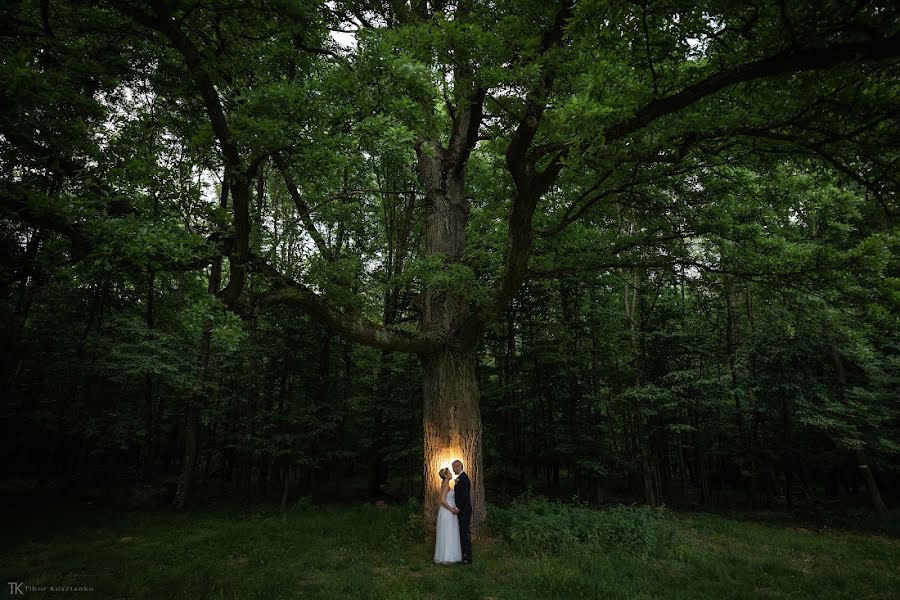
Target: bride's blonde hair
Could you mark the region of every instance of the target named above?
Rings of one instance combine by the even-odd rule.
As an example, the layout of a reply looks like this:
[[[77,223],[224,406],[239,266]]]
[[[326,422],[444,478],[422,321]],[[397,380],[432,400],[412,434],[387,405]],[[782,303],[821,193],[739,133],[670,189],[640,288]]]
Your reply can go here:
[[[444,467],[439,471],[439,475],[443,481],[445,478],[445,474],[448,470],[448,468]]]

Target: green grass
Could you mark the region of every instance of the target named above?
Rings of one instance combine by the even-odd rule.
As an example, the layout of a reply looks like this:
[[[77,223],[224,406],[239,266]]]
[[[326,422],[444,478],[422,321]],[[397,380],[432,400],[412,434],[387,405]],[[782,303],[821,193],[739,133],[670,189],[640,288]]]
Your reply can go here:
[[[101,508],[77,507],[7,511],[2,518],[4,544],[0,556],[1,582],[22,581],[31,586],[93,586],[93,593],[27,592],[24,598],[385,598],[605,598],[687,598],[897,598],[900,591],[900,541],[894,537],[829,530],[825,533],[701,513],[675,513],[675,541],[644,559],[620,547],[601,551],[576,542],[544,557],[496,535],[475,541],[473,566],[439,566],[432,563],[433,540],[415,532],[415,513],[407,507],[314,508],[301,504],[284,515],[272,508],[246,515],[224,509],[200,509],[193,511],[119,512]]]

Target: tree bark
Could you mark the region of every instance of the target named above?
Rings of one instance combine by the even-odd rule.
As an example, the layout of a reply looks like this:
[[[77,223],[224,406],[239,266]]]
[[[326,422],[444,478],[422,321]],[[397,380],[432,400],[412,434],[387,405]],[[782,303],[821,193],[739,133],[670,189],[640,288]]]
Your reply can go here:
[[[439,470],[456,459],[461,460],[471,481],[471,500],[473,508],[471,531],[477,531],[485,518],[485,501],[482,458],[482,435],[475,347],[481,336],[465,340],[463,333],[472,312],[468,300],[452,287],[445,289],[432,286],[423,293],[422,329],[447,340],[437,351],[419,354],[423,369],[423,455],[424,515],[428,524],[433,527],[439,505]],[[425,190],[425,252],[427,257],[441,257],[447,267],[461,262],[465,248],[465,233],[470,207],[465,195],[465,166],[480,116],[480,97],[468,107],[461,107],[454,122],[455,134],[447,150],[437,140],[426,143],[417,150],[417,170],[419,179]]]
[[[474,349],[447,349],[422,358],[424,403],[423,410],[424,446],[423,476],[425,485],[424,502],[426,522],[433,526],[440,503],[440,479],[438,473],[442,467],[450,467],[453,460],[460,459],[471,481],[471,500],[473,508],[472,530],[476,531],[485,519],[485,492],[482,457],[482,429],[479,391],[476,378],[476,357]]]

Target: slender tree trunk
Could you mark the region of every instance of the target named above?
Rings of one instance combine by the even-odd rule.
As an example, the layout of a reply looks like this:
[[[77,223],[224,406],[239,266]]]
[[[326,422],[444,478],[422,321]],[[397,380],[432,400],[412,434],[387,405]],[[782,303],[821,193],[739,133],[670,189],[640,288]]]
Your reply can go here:
[[[792,446],[791,431],[791,409],[789,400],[786,396],[782,398],[782,415],[784,435],[782,458],[782,464],[784,476],[785,509],[790,512],[793,508],[793,496],[792,492],[793,482]]]
[[[681,437],[679,435],[678,442],[678,456],[680,468],[680,473],[682,480],[682,494],[685,499],[688,497],[689,491],[689,487],[690,475],[687,463],[684,454],[684,448]]]
[[[141,480],[147,482],[151,481],[153,468],[156,413],[154,405],[154,381],[151,373],[146,372],[144,376],[144,416],[145,436],[141,460]],[[154,309],[155,287],[155,279],[156,273],[151,269],[148,273],[146,313],[146,322],[149,336],[153,335],[155,316]]]
[[[206,317],[204,321],[201,336],[199,355],[198,383],[200,390],[190,398],[187,416],[185,446],[182,468],[182,472],[173,504],[180,508],[184,506],[191,492],[200,445],[199,441],[200,431],[200,414],[202,405],[206,397],[206,391],[202,388],[206,382],[210,353],[212,326],[212,319]],[[218,258],[213,263],[211,276],[208,286],[210,293],[215,294],[220,283],[222,258]]]
[[[249,434],[249,444],[254,444],[255,434],[255,423],[258,401],[258,392],[256,380],[258,367],[258,357],[252,353],[247,360],[247,375],[249,387],[247,391],[247,403],[242,422],[238,425]],[[253,500],[254,495],[253,482],[253,472],[256,461],[252,445],[240,447],[240,479],[241,501],[244,508],[249,507]],[[257,325],[256,318],[252,318],[244,323],[249,337],[255,336]]]
[[[503,382],[501,389],[505,427],[506,441],[505,445],[506,455],[514,458],[519,474],[523,472],[524,466],[521,462],[518,416],[518,411],[511,409],[514,405],[514,377],[516,360],[515,349],[515,320],[513,308],[509,307],[505,314],[506,347],[503,354],[502,371],[502,378]],[[503,494],[508,493],[508,485],[509,475],[503,478]]]
[[[705,451],[705,443],[702,431],[700,427],[699,401],[696,400],[694,410],[694,432],[695,454],[695,464],[697,483],[700,488],[701,494],[701,503],[704,507],[710,503],[710,489]]]
[[[374,500],[380,495],[381,487],[386,475],[386,469],[383,458],[387,441],[387,437],[384,428],[384,411],[383,404],[391,401],[392,389],[392,376],[390,364],[392,360],[391,352],[382,351],[376,382],[375,406],[373,406],[371,418],[374,431],[369,452],[368,479],[368,496],[370,500]]]
[[[59,393],[56,399],[54,410],[55,427],[51,439],[47,445],[49,447],[48,458],[41,475],[35,484],[35,489],[43,489],[52,484],[51,479],[57,468],[60,456],[64,451],[67,445],[67,435],[64,427],[65,415],[70,406],[71,401],[80,392],[77,385],[72,389]],[[77,346],[76,355],[78,364],[85,361],[87,352],[87,343],[92,331],[97,332],[101,327],[110,289],[110,279],[108,274],[99,286],[99,291],[95,288],[91,296],[90,309],[87,315],[86,324],[80,336]],[[60,485],[60,493],[68,484],[68,480],[71,470],[66,475]]]
[[[283,485],[281,499],[281,509],[283,513],[286,509],[290,498],[290,493],[293,475],[292,474],[293,468],[290,466],[286,466],[282,468],[283,480]]]
[[[2,362],[2,397],[11,399],[16,380],[21,370],[23,363],[23,358],[18,351],[20,343],[36,293],[43,285],[45,277],[37,263],[37,258],[46,237],[45,231],[41,229],[34,229],[26,245],[24,256],[24,268],[31,271],[31,276],[21,279],[14,311],[6,325],[3,335]]]
[[[750,507],[755,508],[759,506],[759,469],[760,441],[759,437],[761,413],[757,408],[758,404],[754,393],[752,387],[748,389],[748,396],[751,403],[751,410],[753,416],[750,435],[750,481],[748,494]]]
[[[657,499],[654,483],[653,461],[651,455],[650,440],[642,421],[640,400],[636,398],[633,402],[633,433],[640,466],[642,498],[645,504],[653,506],[657,505]],[[631,269],[631,283],[625,283],[624,292],[624,304],[626,317],[628,321],[633,370],[635,379],[634,387],[639,389],[641,385],[641,372],[643,368],[641,358],[642,351],[639,340],[638,316],[640,295],[639,291],[640,281],[638,269]],[[630,223],[630,229],[629,233],[633,233],[634,225]]]
[[[187,417],[185,447],[181,475],[173,504],[180,508],[184,506],[190,495],[193,482],[198,454],[200,450],[199,438],[200,434],[200,414],[202,405],[207,398],[207,394],[204,388],[207,377],[211,343],[211,336],[213,324],[212,319],[207,317],[203,321],[198,360],[198,380],[199,392],[190,399]],[[213,260],[208,285],[208,293],[214,296],[218,292],[221,282],[223,257],[217,257]],[[226,176],[223,182],[220,198],[220,207],[226,208],[228,200],[228,184]]]
[[[735,413],[737,436],[737,446],[736,450],[738,475],[741,473],[745,458],[745,442],[743,418],[743,410],[740,391],[738,387],[738,377],[736,363],[736,349],[740,342],[740,329],[737,317],[737,296],[731,288],[731,280],[726,280],[725,298],[726,310],[726,352],[728,356],[731,390],[735,406]]]
[[[883,518],[886,514],[887,510],[876,481],[870,467],[864,450],[857,448],[854,452],[854,457],[858,468],[865,482],[873,507],[878,515]],[[846,373],[840,353],[836,346],[832,346],[831,351],[831,356],[835,371],[837,383],[837,394],[840,401],[846,403],[846,392],[847,382]]]

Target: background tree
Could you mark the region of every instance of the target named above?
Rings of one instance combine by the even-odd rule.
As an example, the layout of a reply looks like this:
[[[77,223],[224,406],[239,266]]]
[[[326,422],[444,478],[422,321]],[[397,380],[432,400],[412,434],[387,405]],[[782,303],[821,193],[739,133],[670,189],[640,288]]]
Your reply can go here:
[[[4,38],[10,112],[3,122],[4,210],[9,219],[7,254],[32,266],[49,231],[69,238],[71,257],[129,279],[142,296],[126,304],[143,319],[145,347],[157,349],[162,331],[173,334],[166,351],[200,358],[181,368],[159,354],[134,366],[143,376],[143,475],[151,477],[161,432],[170,432],[167,456],[180,456],[177,420],[186,419],[181,485],[184,502],[200,452],[198,418],[215,428],[223,474],[234,467],[247,500],[254,481],[279,481],[284,499],[298,474],[311,487],[313,474],[341,459],[357,388],[349,384],[360,364],[379,365],[366,408],[370,496],[377,495],[387,459],[408,467],[410,431],[392,424],[394,382],[416,375],[406,358],[396,379],[390,351],[413,355],[421,366],[421,405],[412,400],[404,415],[421,413],[425,515],[433,520],[439,466],[460,456],[472,478],[476,529],[484,517],[486,467],[527,486],[526,461],[559,492],[564,476],[572,477],[580,494],[603,498],[603,482],[624,471],[627,487],[655,505],[671,495],[675,478],[696,484],[705,503],[731,479],[771,499],[783,476],[785,501],[790,507],[800,444],[821,444],[811,431],[845,434],[839,447],[895,452],[888,435],[866,440],[855,432],[862,397],[873,398],[870,418],[886,429],[896,422],[883,400],[894,377],[893,340],[874,333],[896,322],[890,279],[895,238],[897,12],[888,4],[759,6],[714,3],[688,10],[662,3],[425,3],[242,3],[114,2],[22,3],[7,15],[13,34]],[[34,290],[26,265],[11,270],[21,281],[9,295],[8,346],[21,348]],[[271,349],[290,315],[305,324],[313,368],[300,372]],[[839,335],[827,352],[813,344],[815,331],[837,331],[849,313],[872,326],[843,347]],[[207,391],[217,328],[226,341],[216,371],[220,391]],[[244,322],[240,335],[233,320],[208,309],[210,291]],[[194,312],[162,315],[163,303],[191,297]],[[357,45],[342,50],[328,33],[352,28]],[[218,172],[222,186],[204,202],[202,179]],[[11,390],[22,367],[16,358],[4,367]],[[191,403],[165,404],[163,382]],[[865,478],[872,502],[879,506],[876,480]],[[405,431],[395,447],[385,429]],[[66,398],[55,402],[61,416],[71,407]],[[348,342],[374,348],[378,360]],[[297,376],[306,390],[298,408]],[[334,404],[335,378],[345,383]],[[881,358],[867,364],[866,347]],[[487,458],[483,440],[497,442]]]

